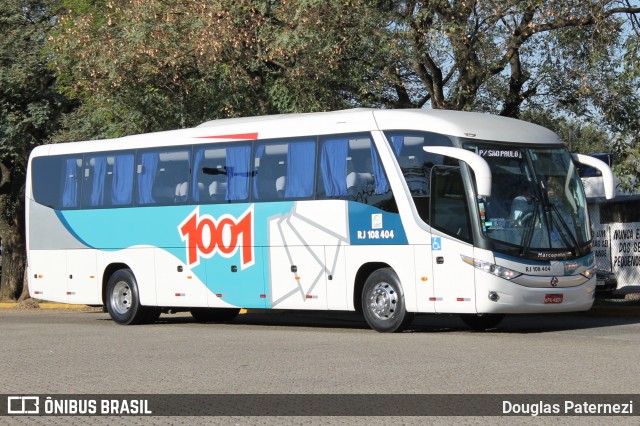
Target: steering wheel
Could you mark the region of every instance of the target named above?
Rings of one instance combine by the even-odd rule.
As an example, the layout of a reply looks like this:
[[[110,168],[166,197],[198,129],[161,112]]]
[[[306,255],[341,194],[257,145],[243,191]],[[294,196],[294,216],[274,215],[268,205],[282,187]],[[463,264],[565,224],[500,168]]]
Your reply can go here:
[[[518,228],[523,228],[528,227],[533,217],[533,213],[531,212],[526,212],[528,213],[523,214],[520,218],[516,220],[514,226]]]

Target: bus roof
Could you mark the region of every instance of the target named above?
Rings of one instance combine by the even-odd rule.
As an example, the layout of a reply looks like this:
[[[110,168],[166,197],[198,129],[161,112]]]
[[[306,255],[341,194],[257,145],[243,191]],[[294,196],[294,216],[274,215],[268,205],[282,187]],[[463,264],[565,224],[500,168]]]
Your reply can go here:
[[[543,127],[523,121],[488,114],[443,110],[405,109],[378,109],[356,108],[342,111],[274,115],[213,120],[192,128],[129,136],[113,139],[49,145],[36,148],[34,154],[38,155],[55,154],[143,148],[149,146],[150,136],[153,141],[153,146],[166,146],[204,142],[217,142],[253,139],[265,139],[324,134],[363,132],[378,130],[408,130],[425,131],[458,137],[505,142],[540,144],[563,144],[555,133]]]
[[[379,127],[382,130],[414,128],[406,126],[412,123],[418,125],[421,129],[452,136],[494,141],[539,144],[563,144],[558,135],[546,128],[538,125],[516,119],[483,113],[443,110],[419,110],[375,110],[374,114]],[[399,116],[395,115],[394,111],[403,112],[400,123]]]

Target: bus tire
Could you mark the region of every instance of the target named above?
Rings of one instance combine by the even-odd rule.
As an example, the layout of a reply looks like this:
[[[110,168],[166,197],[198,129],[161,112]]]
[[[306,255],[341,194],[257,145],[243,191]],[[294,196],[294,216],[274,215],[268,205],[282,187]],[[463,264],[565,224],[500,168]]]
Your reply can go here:
[[[130,269],[120,269],[113,273],[107,284],[105,303],[108,312],[113,320],[118,324],[125,325],[141,324],[147,322],[154,322],[157,318],[155,314],[161,312],[156,308],[152,307],[146,308],[140,304],[139,293],[135,277]]]
[[[483,331],[489,329],[495,328],[504,319],[505,315],[503,314],[484,314],[480,315],[476,314],[460,314],[460,317],[464,323],[472,329],[478,331]]]
[[[413,314],[406,311],[403,291],[397,274],[390,268],[383,268],[375,271],[368,277],[363,287],[362,300],[362,309],[366,320],[369,326],[374,330],[380,332],[400,332],[408,326],[413,319]]]
[[[236,318],[239,313],[240,309],[238,308],[193,308],[190,310],[192,317],[198,322],[204,323],[221,322],[227,322],[232,320]]]

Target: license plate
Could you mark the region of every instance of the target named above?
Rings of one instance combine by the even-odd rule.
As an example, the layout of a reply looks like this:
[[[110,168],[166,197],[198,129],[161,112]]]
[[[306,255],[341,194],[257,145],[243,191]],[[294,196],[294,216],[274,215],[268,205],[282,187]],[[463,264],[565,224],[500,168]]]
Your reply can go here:
[[[563,294],[546,294],[544,298],[544,304],[559,304],[563,302]]]

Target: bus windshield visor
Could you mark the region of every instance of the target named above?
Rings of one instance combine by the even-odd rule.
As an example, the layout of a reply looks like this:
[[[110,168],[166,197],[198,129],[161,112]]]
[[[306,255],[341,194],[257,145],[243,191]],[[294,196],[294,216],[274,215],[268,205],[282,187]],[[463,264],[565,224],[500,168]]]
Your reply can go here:
[[[466,143],[464,147],[476,153],[486,160],[492,171],[492,187],[491,196],[477,199],[483,235],[490,239],[522,247],[522,254],[532,250],[559,249],[577,251],[591,240],[585,194],[578,175],[569,153],[563,148],[536,147],[532,148],[510,144],[506,145],[495,143]]]

